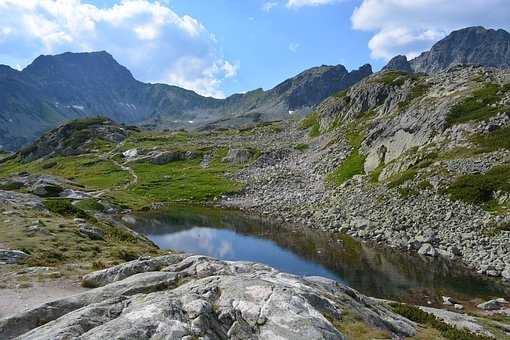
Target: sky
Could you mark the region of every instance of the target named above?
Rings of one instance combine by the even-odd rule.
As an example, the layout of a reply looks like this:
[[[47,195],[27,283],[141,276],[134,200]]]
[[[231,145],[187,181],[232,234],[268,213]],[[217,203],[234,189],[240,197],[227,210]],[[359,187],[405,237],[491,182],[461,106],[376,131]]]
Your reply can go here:
[[[404,54],[411,58],[426,50],[453,30],[469,26],[481,25],[490,28],[510,29],[510,0],[159,0],[0,0],[0,63],[20,70],[41,54],[106,50],[120,63],[128,67],[137,79],[147,82],[160,82],[181,86],[207,96],[222,97],[259,88],[268,89],[308,68],[315,66],[342,64],[351,71],[368,62],[378,71],[392,56]]]

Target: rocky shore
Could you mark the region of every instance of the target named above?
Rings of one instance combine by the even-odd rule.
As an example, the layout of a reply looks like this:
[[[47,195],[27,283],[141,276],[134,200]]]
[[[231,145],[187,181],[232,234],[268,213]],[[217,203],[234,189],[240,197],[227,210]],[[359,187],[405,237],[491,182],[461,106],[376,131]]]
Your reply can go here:
[[[424,190],[411,197],[402,197],[396,189],[389,189],[385,186],[372,183],[369,175],[356,176],[339,187],[328,186],[325,182],[326,174],[349,153],[348,147],[328,147],[326,143],[330,137],[310,143],[309,150],[276,149],[263,154],[254,164],[233,177],[247,184],[245,190],[239,195],[224,197],[220,203],[224,207],[234,207],[286,223],[329,231],[346,233],[359,239],[418,253],[424,256],[444,256],[461,262],[479,273],[510,281],[510,232],[503,231],[490,236],[491,227],[507,222],[507,217],[492,215],[478,207],[460,202],[454,202],[435,190]],[[457,163],[460,173],[476,166],[488,169],[495,163],[492,158],[464,160]]]

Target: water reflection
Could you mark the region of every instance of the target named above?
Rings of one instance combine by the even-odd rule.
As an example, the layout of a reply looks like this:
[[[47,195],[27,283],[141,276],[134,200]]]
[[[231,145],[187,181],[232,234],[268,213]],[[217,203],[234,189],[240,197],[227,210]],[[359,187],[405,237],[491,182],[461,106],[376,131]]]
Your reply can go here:
[[[462,267],[447,261],[413,256],[389,249],[374,248],[358,242],[344,235],[327,233],[306,229],[290,229],[248,217],[236,211],[190,207],[177,207],[161,213],[146,213],[137,217],[136,229],[144,233],[163,249],[172,249],[206,255],[227,260],[240,260],[260,262],[284,271],[300,275],[318,275],[344,282],[366,294],[382,298],[395,299],[416,303],[424,303],[428,300],[439,301],[441,295],[452,296],[463,301],[475,297],[485,298],[495,296],[505,296],[509,294],[510,289],[490,280],[483,279],[470,273]]]

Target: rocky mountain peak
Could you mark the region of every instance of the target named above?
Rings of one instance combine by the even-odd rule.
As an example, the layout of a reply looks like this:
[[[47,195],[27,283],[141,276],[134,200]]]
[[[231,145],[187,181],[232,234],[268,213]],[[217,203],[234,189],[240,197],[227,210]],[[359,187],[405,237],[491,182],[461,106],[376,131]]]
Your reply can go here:
[[[412,72],[412,69],[410,64],[405,55],[398,55],[391,59],[388,63],[382,70],[390,70],[397,71]]]
[[[121,65],[108,53],[103,50],[98,52],[74,53],[67,52],[59,55],[42,55],[38,57],[28,66],[22,71],[23,73],[36,78],[42,81],[53,81],[56,79],[83,83],[101,81],[99,82],[110,81],[114,81],[119,83],[132,82],[135,80],[130,71],[125,67]]]
[[[434,73],[444,70],[452,66],[463,64],[480,65],[489,67],[504,68],[510,68],[510,33],[504,30],[487,29],[478,26],[461,29],[453,32],[446,37],[435,44],[430,51],[425,52],[416,58],[410,61],[411,67],[415,72]]]

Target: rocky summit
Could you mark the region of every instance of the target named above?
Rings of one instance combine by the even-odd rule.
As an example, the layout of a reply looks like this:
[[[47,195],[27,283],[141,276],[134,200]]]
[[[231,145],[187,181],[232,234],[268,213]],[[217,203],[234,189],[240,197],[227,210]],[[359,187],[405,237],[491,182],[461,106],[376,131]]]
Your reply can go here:
[[[435,73],[449,68],[456,65],[480,65],[488,67],[503,68],[510,68],[510,33],[502,29],[495,30],[482,27],[470,27],[455,31],[437,43],[428,51],[409,61],[405,56],[398,56],[394,58],[386,65],[384,69],[388,69],[428,73]]]

